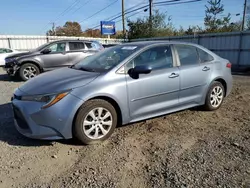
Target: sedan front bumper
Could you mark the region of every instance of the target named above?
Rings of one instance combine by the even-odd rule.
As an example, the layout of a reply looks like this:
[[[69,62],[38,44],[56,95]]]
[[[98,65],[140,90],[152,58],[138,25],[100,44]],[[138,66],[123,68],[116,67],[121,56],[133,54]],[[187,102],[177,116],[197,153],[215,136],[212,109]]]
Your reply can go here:
[[[19,100],[16,96],[12,101],[12,105],[14,116],[14,120],[16,129],[23,135],[30,138],[41,139],[46,140],[67,139],[72,138],[72,127],[74,118],[77,111],[83,102],[81,100],[70,94],[64,98],[60,101],[54,105],[46,109],[41,109],[43,103],[31,101],[25,101]],[[17,90],[19,94],[21,90]]]
[[[19,66],[15,65],[12,67],[6,67],[5,65],[4,69],[7,73],[9,76],[15,76],[16,72],[19,70]]]

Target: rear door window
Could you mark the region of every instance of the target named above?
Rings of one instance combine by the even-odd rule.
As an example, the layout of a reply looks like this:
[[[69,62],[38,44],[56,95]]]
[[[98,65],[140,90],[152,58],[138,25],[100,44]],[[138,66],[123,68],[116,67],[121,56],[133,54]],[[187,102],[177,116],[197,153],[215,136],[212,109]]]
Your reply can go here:
[[[186,45],[175,45],[175,47],[178,53],[181,66],[198,65],[199,63],[199,59],[198,54],[196,48],[197,47]]]
[[[84,43],[82,42],[69,42],[69,47],[70,51],[84,50],[85,48]]]
[[[101,43],[94,41],[96,42],[93,42],[94,47],[95,45],[96,50],[100,50],[104,49],[103,45]]]
[[[88,42],[90,43],[85,43],[89,51],[90,50],[100,50],[101,47],[97,45],[97,44],[93,42]]]

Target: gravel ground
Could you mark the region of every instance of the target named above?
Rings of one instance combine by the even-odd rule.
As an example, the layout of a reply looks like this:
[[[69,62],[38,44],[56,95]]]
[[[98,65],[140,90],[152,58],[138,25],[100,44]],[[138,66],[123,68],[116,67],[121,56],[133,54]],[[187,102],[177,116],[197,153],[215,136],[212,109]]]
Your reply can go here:
[[[40,187],[44,188],[51,187],[55,188],[70,187],[132,187],[136,188],[159,187],[239,187],[246,188],[250,186],[250,76],[244,75],[234,76],[234,87],[232,92],[218,111],[212,112],[205,112],[198,109],[191,109],[165,116],[117,128],[112,137],[107,141],[97,145],[89,146],[81,146],[71,140],[54,142],[33,140],[21,136],[14,128],[9,102],[13,91],[22,82],[12,81],[0,70],[0,147],[0,188],[19,187]]]

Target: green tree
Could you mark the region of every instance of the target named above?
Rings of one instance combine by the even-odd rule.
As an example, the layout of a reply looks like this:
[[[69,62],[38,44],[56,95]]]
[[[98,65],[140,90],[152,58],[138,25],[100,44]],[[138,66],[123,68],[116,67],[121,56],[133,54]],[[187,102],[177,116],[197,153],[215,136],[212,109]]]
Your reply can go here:
[[[230,22],[231,18],[231,16],[229,13],[227,16],[221,17],[221,15],[224,11],[224,6],[225,5],[221,4],[221,0],[210,0],[206,3],[208,3],[208,7],[206,4],[206,12],[205,10],[206,15],[204,19],[205,29],[206,27],[206,32],[227,32],[232,30],[233,28]]]
[[[176,35],[180,36],[185,35],[185,28],[184,30],[183,26],[180,26],[179,30],[176,32]]]
[[[49,30],[47,33],[47,35],[54,35],[56,34],[58,36],[81,36],[83,33],[81,27],[81,25],[77,22],[75,22],[67,21],[62,28],[61,26],[57,27],[56,28],[56,29]]]
[[[87,37],[91,37],[100,38],[101,37],[101,33],[100,29],[86,29],[83,35],[83,36]]]
[[[198,25],[196,26],[189,26],[189,27],[185,32],[186,35],[191,35],[204,33],[203,29],[199,26]]]
[[[231,31],[240,31],[241,30],[242,22],[243,21],[238,20],[240,21],[232,22],[230,28],[231,26]]]
[[[185,32],[186,35],[192,35],[194,32],[193,28],[190,26],[189,27]]]
[[[46,32],[47,37],[48,36],[55,36],[56,34],[55,28],[55,24],[53,23],[52,27],[53,28]]]
[[[250,16],[247,16],[246,23],[246,30],[250,30]]]
[[[139,18],[135,21],[127,20],[128,22],[129,31],[129,35],[128,35],[130,39],[139,38],[145,38],[156,37],[173,35],[174,34],[174,30],[173,26],[171,22],[171,18],[169,16],[166,24],[165,18],[166,20],[166,14],[160,13],[159,11],[155,11],[152,17],[152,19],[150,23],[150,18]],[[152,21],[152,30],[150,26],[150,25],[151,23]]]

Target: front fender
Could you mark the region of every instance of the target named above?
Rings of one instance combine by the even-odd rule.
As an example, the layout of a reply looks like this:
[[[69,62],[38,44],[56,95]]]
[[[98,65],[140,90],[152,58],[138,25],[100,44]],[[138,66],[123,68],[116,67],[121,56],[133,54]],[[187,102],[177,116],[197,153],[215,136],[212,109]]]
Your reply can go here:
[[[102,83],[93,83],[93,82],[85,86],[76,88],[72,90],[71,94],[77,97],[83,101],[85,101],[83,103],[94,98],[101,98],[106,97],[111,99],[116,102],[119,107],[121,111],[122,119],[122,123],[125,124],[129,122],[130,120],[129,110],[128,105],[127,93],[126,82],[119,82],[119,81],[115,83],[110,83],[105,85]],[[93,81],[96,82],[96,81],[97,80]]]
[[[35,60],[35,56],[34,58],[26,58],[19,60],[18,61],[18,65],[20,66],[26,63],[32,63],[36,65],[41,69],[39,70],[43,70],[43,66],[41,62],[39,62],[36,58]]]

